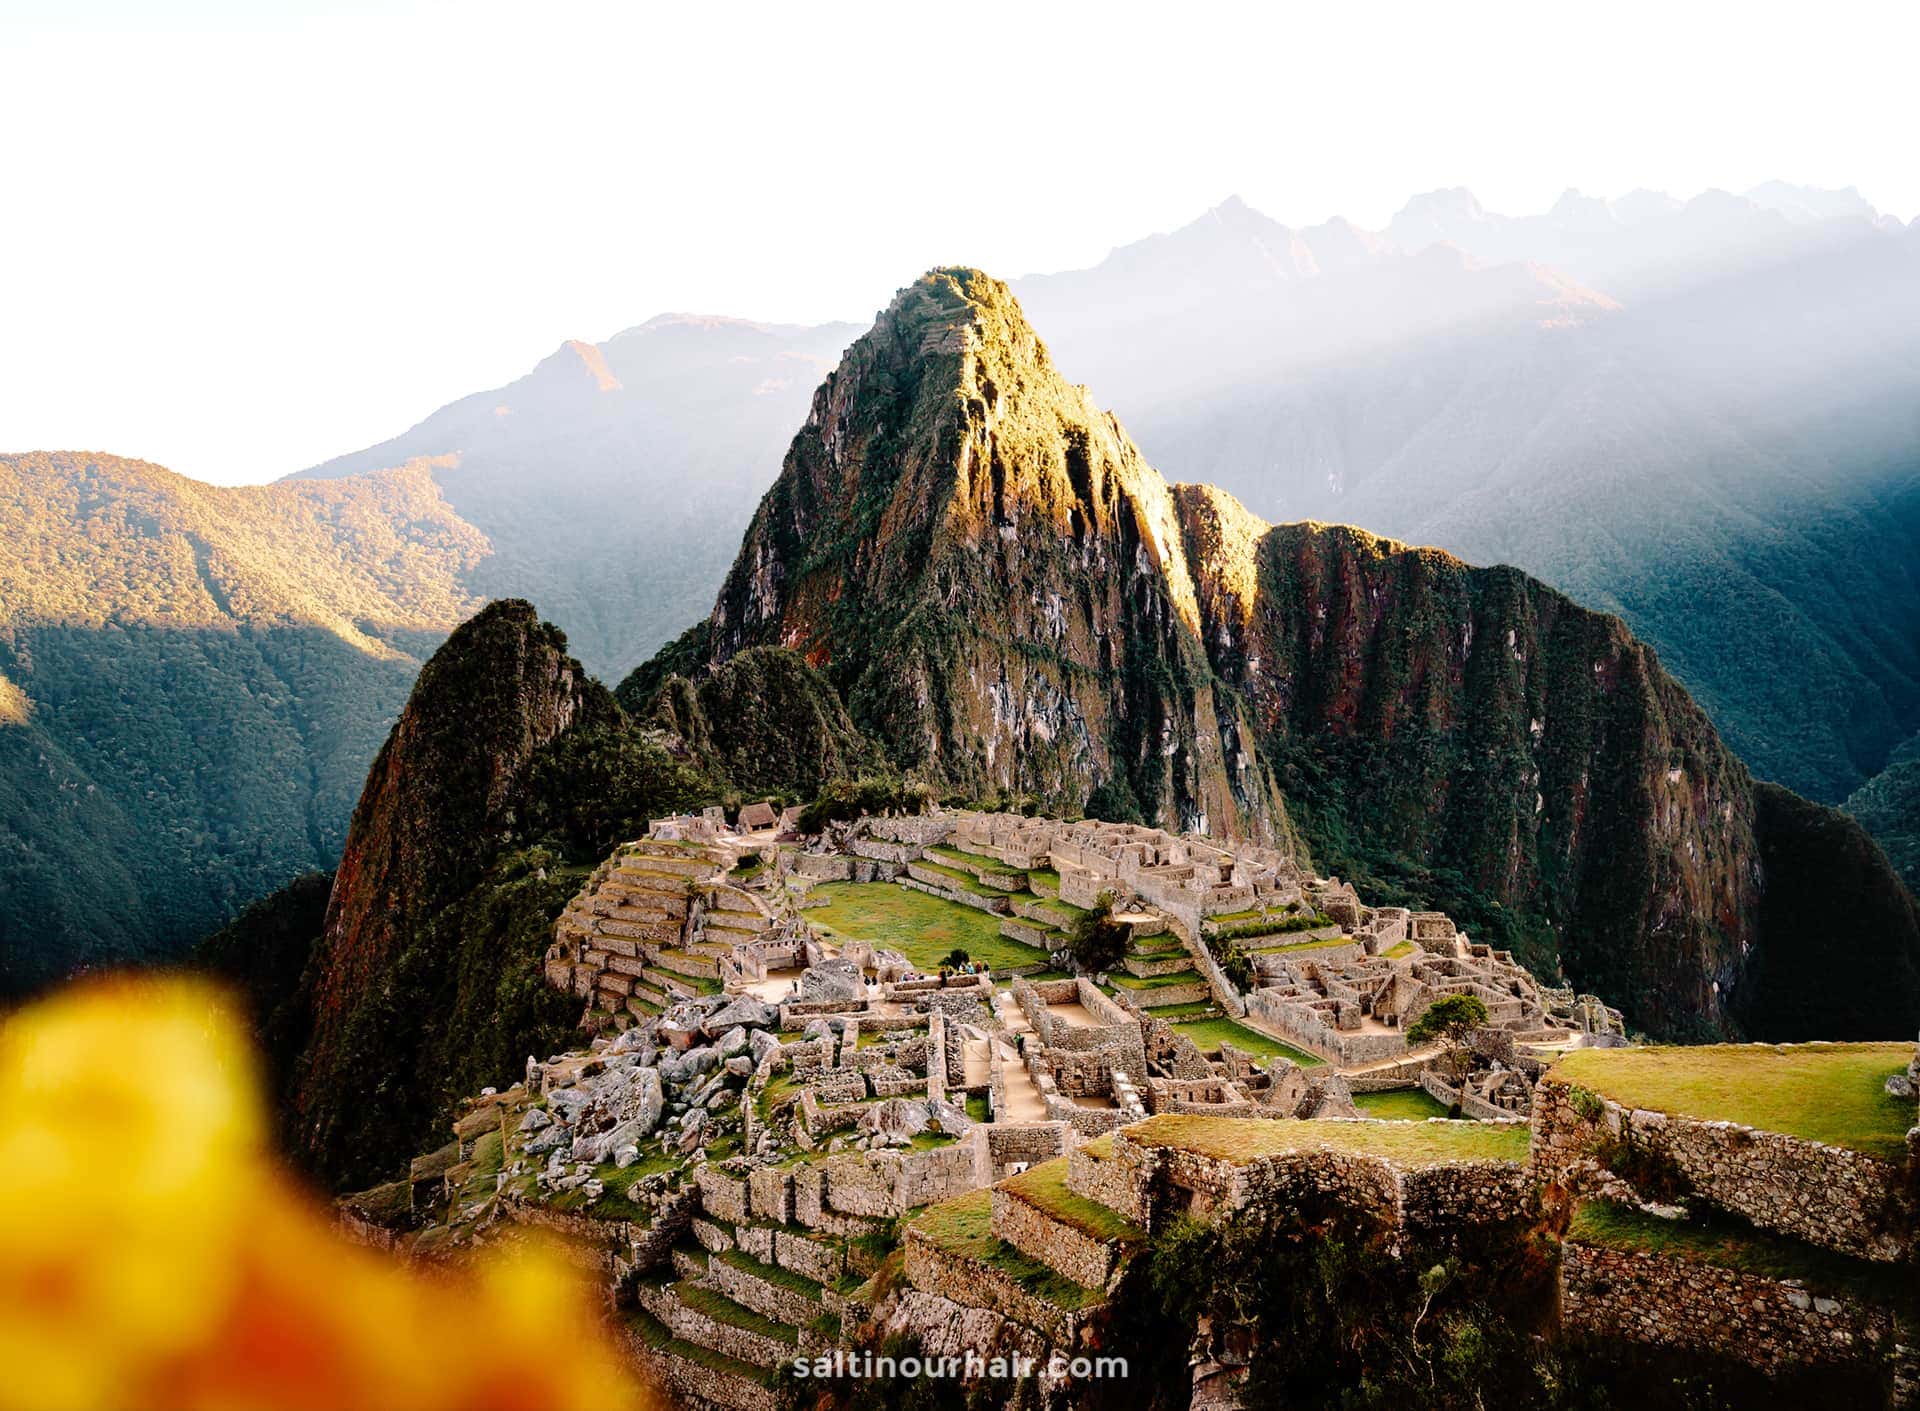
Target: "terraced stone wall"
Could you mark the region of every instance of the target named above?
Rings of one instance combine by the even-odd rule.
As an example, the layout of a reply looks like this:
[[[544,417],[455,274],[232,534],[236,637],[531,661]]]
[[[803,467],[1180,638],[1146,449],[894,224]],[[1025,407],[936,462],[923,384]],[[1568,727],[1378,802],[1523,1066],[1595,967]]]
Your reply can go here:
[[[1569,1242],[1562,1247],[1560,1273],[1562,1329],[1568,1334],[1611,1341],[1622,1340],[1686,1352],[1705,1352],[1743,1362],[1769,1374],[1825,1364],[1854,1364],[1878,1362],[1881,1344],[1895,1333],[1888,1311],[1849,1298],[1817,1294],[1795,1284],[1663,1254],[1610,1249]]]
[[[1532,1157],[1543,1179],[1574,1189],[1583,1178],[1588,1159],[1607,1139],[1628,1140],[1670,1160],[1702,1198],[1755,1224],[1848,1255],[1887,1263],[1912,1256],[1915,1242],[1915,1214],[1909,1164],[1728,1122],[1706,1121],[1627,1107],[1591,1093],[1577,1100],[1570,1084],[1548,1075],[1534,1092]]]

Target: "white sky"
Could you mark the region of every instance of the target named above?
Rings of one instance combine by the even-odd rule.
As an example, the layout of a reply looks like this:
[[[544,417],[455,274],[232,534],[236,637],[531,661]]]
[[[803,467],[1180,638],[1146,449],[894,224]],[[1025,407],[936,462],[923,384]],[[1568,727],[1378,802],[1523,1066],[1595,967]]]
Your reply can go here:
[[[1562,191],[1743,189],[1769,178],[1859,189],[1883,211],[1920,214],[1911,77],[1920,7],[1685,3],[1260,5],[816,4],[277,4],[0,0],[0,450],[91,449],[144,457],[207,480],[261,481],[392,435],[454,397],[512,380],[569,336],[597,340],[666,309],[721,312],[774,320],[864,319],[927,266],[967,262],[1005,276],[1095,263],[1111,246],[1184,223],[1229,194],[1293,224],[1339,215],[1377,227],[1413,192],[1458,183],[1505,212],[1542,210]]]

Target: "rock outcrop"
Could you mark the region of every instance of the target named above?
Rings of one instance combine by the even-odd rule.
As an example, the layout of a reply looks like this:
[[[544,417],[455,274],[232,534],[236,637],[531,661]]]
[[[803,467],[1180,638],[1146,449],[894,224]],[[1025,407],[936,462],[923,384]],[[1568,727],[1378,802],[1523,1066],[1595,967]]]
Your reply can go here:
[[[523,601],[495,602],[458,629],[426,665],[395,728],[376,759],[352,822],[307,980],[312,1029],[292,1094],[296,1135],[326,1174],[352,1172],[404,1149],[408,1127],[432,1112],[441,1075],[415,1066],[446,1029],[454,991],[461,983],[489,991],[509,968],[504,957],[492,957],[490,974],[460,975],[450,937],[431,935],[430,924],[441,910],[471,892],[513,836],[518,812],[528,806],[528,775],[538,754],[568,732],[619,722],[620,714],[610,695],[567,655],[564,636]],[[408,998],[430,1003],[430,1013],[407,1012]]]

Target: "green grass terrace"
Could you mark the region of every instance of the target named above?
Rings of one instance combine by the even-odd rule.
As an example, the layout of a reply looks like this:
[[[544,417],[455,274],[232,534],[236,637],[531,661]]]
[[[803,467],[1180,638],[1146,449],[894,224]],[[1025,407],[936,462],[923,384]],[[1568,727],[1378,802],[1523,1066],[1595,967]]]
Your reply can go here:
[[[807,921],[838,939],[856,939],[899,951],[921,971],[936,971],[944,957],[956,947],[966,951],[973,960],[996,969],[1047,964],[1046,952],[999,934],[1001,917],[891,883],[830,882],[815,886],[812,894],[829,899],[826,906],[810,907],[803,913]]]
[[[1124,1138],[1144,1147],[1179,1149],[1237,1165],[1284,1153],[1333,1150],[1376,1156],[1408,1166],[1484,1160],[1525,1161],[1531,1134],[1526,1124],[1479,1122],[1391,1122],[1316,1120],[1303,1121],[1246,1119],[1163,1113],[1123,1129]]]
[[[1071,1192],[1067,1186],[1068,1158],[1060,1157],[1034,1166],[999,1183],[1000,1187],[1065,1224],[1096,1240],[1131,1245],[1144,1241],[1145,1231],[1109,1207]]]
[[[1446,1118],[1449,1109],[1423,1089],[1415,1087],[1354,1095],[1354,1103],[1364,1115],[1384,1120],[1403,1121],[1424,1121],[1430,1118]]]
[[[994,1236],[991,1229],[992,1208],[991,1189],[983,1188],[928,1208],[913,1223],[911,1229],[945,1251],[974,1260],[1006,1275],[1025,1291],[1071,1313],[1100,1302],[1105,1295],[1074,1282]]]
[[[1887,1095],[1885,1078],[1904,1070],[1914,1053],[1912,1043],[1889,1043],[1768,1045],[1754,1044],[1578,1050],[1558,1060],[1549,1075],[1627,1106],[1709,1121],[1726,1121],[1895,1160],[1903,1156],[1905,1134],[1917,1121],[1916,1104]]]

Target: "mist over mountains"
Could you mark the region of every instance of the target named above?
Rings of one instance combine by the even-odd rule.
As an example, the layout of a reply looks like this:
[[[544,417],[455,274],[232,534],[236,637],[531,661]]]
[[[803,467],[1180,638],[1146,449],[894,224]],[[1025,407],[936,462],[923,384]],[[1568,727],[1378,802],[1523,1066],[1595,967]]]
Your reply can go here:
[[[1874,774],[1920,723],[1920,619],[1915,532],[1920,503],[1920,233],[1873,215],[1856,196],[1774,185],[1743,197],[1711,192],[1683,204],[1641,193],[1612,204],[1566,197],[1544,216],[1514,219],[1489,214],[1461,190],[1416,197],[1379,236],[1332,224],[1294,232],[1232,201],[1177,232],[1120,249],[1094,270],[1017,282],[1016,289],[1068,375],[1089,381],[1167,475],[1220,485],[1267,519],[1330,519],[1445,548],[1477,563],[1512,562],[1593,606],[1619,612],[1691,688],[1756,772],[1820,799],[1840,800]]]
[[[1541,216],[1500,217],[1458,190],[1417,196],[1379,233],[1339,220],[1292,230],[1233,200],[1177,231],[1122,247],[1095,268],[1015,281],[1013,288],[1061,373],[1119,416],[1148,462],[1172,479],[1221,485],[1264,519],[1344,521],[1483,564],[1514,563],[1591,607],[1619,612],[1693,694],[1754,773],[1830,802],[1855,792],[1882,839],[1912,837],[1912,780],[1875,778],[1920,729],[1920,397],[1920,231],[1876,215],[1857,195],[1770,184],[1740,196],[1565,198]],[[529,597],[591,671],[612,681],[706,613],[817,385],[860,329],[669,314],[597,344],[567,343],[515,383],[454,402],[395,438],[263,488],[221,490],[133,461],[76,452],[2,461],[0,622],[0,975],[13,988],[94,958],[168,953],[297,872],[333,865],[360,779],[427,651],[486,598]]]
[[[445,406],[397,438],[298,473],[298,479],[339,479],[424,457],[436,458],[435,481],[455,511],[487,537],[491,550],[475,567],[468,584],[479,597],[529,597],[567,631],[572,649],[591,670],[609,678],[624,674],[708,606],[752,505],[770,481],[813,390],[859,330],[854,324],[766,325],[731,318],[668,314],[596,344],[569,341],[516,382]]]

